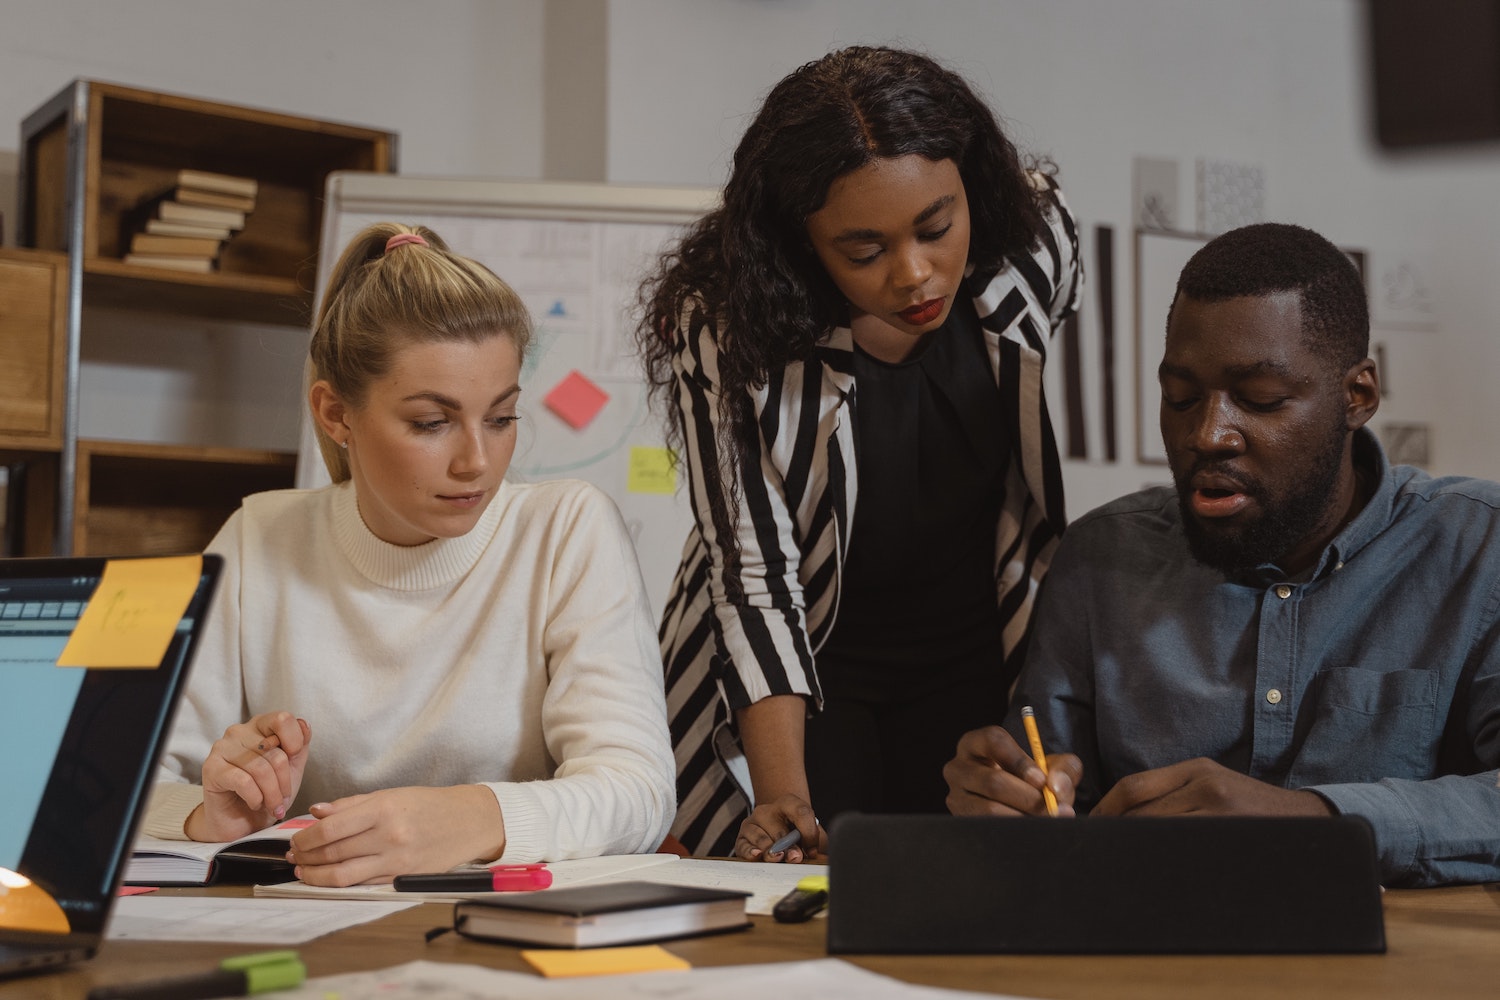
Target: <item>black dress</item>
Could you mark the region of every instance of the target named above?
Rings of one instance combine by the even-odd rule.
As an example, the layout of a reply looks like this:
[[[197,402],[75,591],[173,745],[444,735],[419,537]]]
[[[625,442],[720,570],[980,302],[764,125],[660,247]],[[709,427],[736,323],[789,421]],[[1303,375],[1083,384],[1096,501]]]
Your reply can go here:
[[[835,625],[816,657],[825,709],[809,718],[806,730],[806,764],[813,805],[825,825],[841,812],[942,812],[947,790],[941,772],[963,731],[1000,721],[1005,711],[1002,634],[994,578],[996,533],[1012,448],[1012,429],[1003,424],[1000,398],[973,303],[961,296],[943,326],[929,334],[913,355],[897,365],[880,361],[855,348],[854,424],[860,485],[842,572]]]

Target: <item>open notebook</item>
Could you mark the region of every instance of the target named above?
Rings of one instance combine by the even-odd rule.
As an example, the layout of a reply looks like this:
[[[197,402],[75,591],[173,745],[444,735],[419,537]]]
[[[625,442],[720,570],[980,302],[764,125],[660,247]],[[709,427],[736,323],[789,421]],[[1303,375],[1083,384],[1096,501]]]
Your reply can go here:
[[[294,877],[294,866],[285,858],[292,835],[313,821],[309,816],[288,819],[272,827],[232,842],[217,843],[159,839],[142,833],[135,842],[122,879],[126,884],[160,886],[168,885],[255,884],[291,881]]]

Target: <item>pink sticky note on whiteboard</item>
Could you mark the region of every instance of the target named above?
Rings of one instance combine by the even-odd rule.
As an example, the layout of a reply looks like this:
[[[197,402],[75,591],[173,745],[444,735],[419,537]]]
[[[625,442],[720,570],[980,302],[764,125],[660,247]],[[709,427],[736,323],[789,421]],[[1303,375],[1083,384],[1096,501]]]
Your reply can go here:
[[[610,398],[600,387],[576,370],[571,372],[545,396],[544,403],[550,410],[576,430],[581,430],[589,424]]]

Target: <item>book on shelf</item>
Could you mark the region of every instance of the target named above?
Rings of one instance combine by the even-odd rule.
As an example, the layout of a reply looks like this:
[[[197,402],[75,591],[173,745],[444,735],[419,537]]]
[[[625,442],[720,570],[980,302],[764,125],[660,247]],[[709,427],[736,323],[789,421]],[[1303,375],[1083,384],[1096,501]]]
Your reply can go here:
[[[215,259],[211,257],[200,257],[165,254],[131,253],[124,254],[123,262],[137,266],[166,269],[198,273],[212,273],[215,269]]]
[[[751,926],[744,906],[749,893],[731,890],[635,881],[626,881],[471,900],[454,904],[454,930],[466,937],[512,943],[574,948],[587,948],[662,940],[737,930]]]
[[[157,236],[175,236],[215,240],[220,243],[232,237],[245,224],[245,213],[237,210],[209,206],[187,205],[175,201],[167,194],[147,199],[121,217],[121,248],[126,253],[134,252],[133,241],[138,234]],[[211,256],[217,256],[217,247]]]
[[[237,230],[244,228],[247,213],[240,210],[212,206],[184,204],[169,197],[164,197],[154,202],[153,209],[148,217],[170,222],[182,222],[221,227]]]
[[[138,231],[155,235],[167,235],[206,238],[222,241],[231,237],[235,231],[226,227],[180,222],[170,222],[152,218],[145,220]]]
[[[256,202],[255,197],[229,194],[213,191],[207,191],[194,188],[180,186],[173,190],[172,198],[180,204],[225,208],[248,213],[254,209]]]
[[[182,168],[175,175],[175,184],[165,191],[143,201],[122,217],[121,246],[123,259],[129,264],[203,273],[214,271],[224,242],[245,226],[247,214],[254,209],[258,182],[254,179]]]
[[[218,238],[162,234],[137,233],[132,236],[129,253],[151,255],[156,254],[176,256],[206,257],[211,258],[218,254],[223,240]]]
[[[185,168],[177,171],[175,186],[203,191],[246,197],[253,199],[258,191],[257,179],[239,176]]]
[[[310,816],[285,820],[274,826],[231,842],[215,843],[161,839],[142,834],[137,837],[123,877],[123,883],[141,885],[269,884],[294,880],[294,867],[285,857],[291,837],[311,822]]]

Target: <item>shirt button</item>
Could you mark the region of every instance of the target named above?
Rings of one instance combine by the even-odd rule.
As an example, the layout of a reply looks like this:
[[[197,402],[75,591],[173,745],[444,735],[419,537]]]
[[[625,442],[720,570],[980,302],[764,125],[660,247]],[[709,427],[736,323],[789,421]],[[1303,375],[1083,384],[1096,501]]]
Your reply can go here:
[[[1282,584],[1275,587],[1275,592],[1278,597],[1282,599],[1288,598],[1292,592],[1292,588],[1288,585]]]
[[[1282,693],[1277,689],[1273,688],[1268,690],[1265,697],[1267,702],[1272,705],[1278,705],[1282,699]]]

